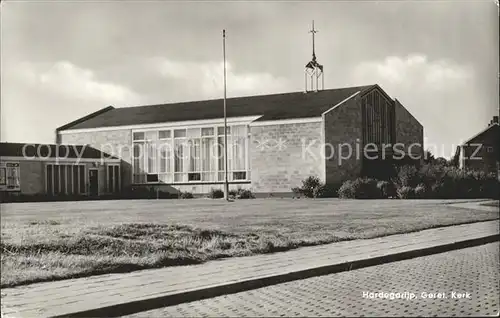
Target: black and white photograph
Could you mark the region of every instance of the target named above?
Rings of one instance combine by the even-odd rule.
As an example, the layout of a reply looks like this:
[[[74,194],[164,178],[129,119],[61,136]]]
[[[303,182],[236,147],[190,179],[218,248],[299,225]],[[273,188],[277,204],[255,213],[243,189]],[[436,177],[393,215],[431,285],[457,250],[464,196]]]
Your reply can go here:
[[[134,318],[159,317],[500,317],[500,141],[499,0],[357,0],[303,1],[219,0],[5,0],[0,2],[0,124],[1,318],[119,317]]]

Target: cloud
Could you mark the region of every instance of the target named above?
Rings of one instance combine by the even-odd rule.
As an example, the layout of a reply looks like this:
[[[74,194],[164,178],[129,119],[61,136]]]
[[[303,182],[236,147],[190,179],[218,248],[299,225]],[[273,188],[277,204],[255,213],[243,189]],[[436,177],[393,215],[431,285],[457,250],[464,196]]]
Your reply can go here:
[[[59,61],[48,67],[44,65],[27,62],[22,63],[19,67],[19,73],[30,86],[73,100],[89,101],[110,104],[121,103],[132,104],[140,102],[141,98],[137,93],[126,87],[121,85],[109,82],[101,81],[95,78],[94,72],[88,69],[81,68],[67,61]]]
[[[179,85],[197,92],[195,95],[199,98],[212,98],[221,97],[223,90],[223,62],[187,62],[175,61],[163,58],[154,58],[152,64],[163,77],[170,80],[176,80]],[[286,91],[290,84],[286,78],[276,77],[269,73],[255,72],[237,73],[234,69],[232,63],[226,62],[226,83],[228,96],[238,96],[258,94],[276,93]]]
[[[391,56],[381,61],[369,61],[358,64],[353,73],[354,77],[359,80],[368,80],[382,82],[391,86],[395,85],[407,87],[414,87],[416,86],[432,90],[439,90],[453,88],[465,84],[474,78],[474,73],[471,68],[465,67],[446,60],[429,61],[426,55],[418,54],[411,54],[405,57]]]
[[[80,67],[68,61],[60,61],[52,63],[41,63],[22,61],[17,61],[6,66],[2,71],[2,91],[1,98],[2,104],[1,129],[1,139],[10,141],[23,142],[53,142],[55,128],[109,105],[119,106],[128,105],[141,102],[144,97],[116,81],[99,79],[94,71]]]
[[[400,100],[403,104],[424,126],[424,134],[427,146],[435,145],[439,149],[436,155],[448,157],[453,153],[455,146],[461,141],[475,134],[478,128],[471,125],[456,124],[470,122],[470,112],[477,112],[478,104],[474,70],[466,65],[461,65],[445,59],[431,61],[425,54],[411,54],[403,57],[397,56],[391,56],[379,61],[366,61],[358,64],[353,70],[351,76],[351,82],[358,84],[379,84],[389,95]]]

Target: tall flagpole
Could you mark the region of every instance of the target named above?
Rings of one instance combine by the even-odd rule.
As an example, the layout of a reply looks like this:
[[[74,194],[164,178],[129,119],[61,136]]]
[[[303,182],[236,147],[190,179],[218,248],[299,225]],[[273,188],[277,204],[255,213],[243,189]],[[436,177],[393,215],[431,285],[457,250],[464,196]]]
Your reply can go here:
[[[223,101],[224,107],[224,151],[225,177],[224,190],[224,194],[225,200],[229,200],[229,195],[228,172],[228,156],[227,129],[227,125],[226,102],[226,64],[225,41],[225,30],[223,30],[223,54],[224,76],[224,103]]]

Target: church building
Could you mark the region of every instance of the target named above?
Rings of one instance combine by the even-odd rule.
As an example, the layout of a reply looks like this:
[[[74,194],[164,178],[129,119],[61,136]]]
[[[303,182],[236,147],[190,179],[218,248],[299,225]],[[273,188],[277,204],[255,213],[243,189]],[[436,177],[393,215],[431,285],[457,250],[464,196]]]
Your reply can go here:
[[[384,160],[382,148],[399,144],[399,151],[404,157],[421,158],[423,154],[423,127],[398,100],[392,98],[378,85],[365,86],[268,95],[231,98],[227,99],[228,180],[232,189],[247,188],[256,194],[291,193],[291,189],[301,185],[301,181],[310,176],[317,176],[324,182],[335,185],[363,174],[367,167],[378,168],[373,164]],[[56,130],[57,143],[87,145],[121,159],[121,188],[132,186],[148,186],[157,187],[164,191],[188,191],[194,194],[204,194],[215,188],[223,189],[225,179],[223,99],[120,108],[110,106],[61,127]],[[388,147],[387,158],[395,155],[394,148]]]

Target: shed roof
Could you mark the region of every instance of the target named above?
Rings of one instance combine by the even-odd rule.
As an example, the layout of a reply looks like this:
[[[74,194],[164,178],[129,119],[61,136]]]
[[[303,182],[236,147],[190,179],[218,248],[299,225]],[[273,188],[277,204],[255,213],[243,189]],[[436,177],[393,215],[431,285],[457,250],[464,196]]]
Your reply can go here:
[[[99,159],[103,158],[108,159],[117,159],[117,158],[99,150],[87,145],[44,144],[30,143],[14,143],[2,142],[0,145],[0,156],[5,157],[23,157],[30,158],[34,157],[41,158],[64,158],[75,159],[79,158],[92,159]]]

